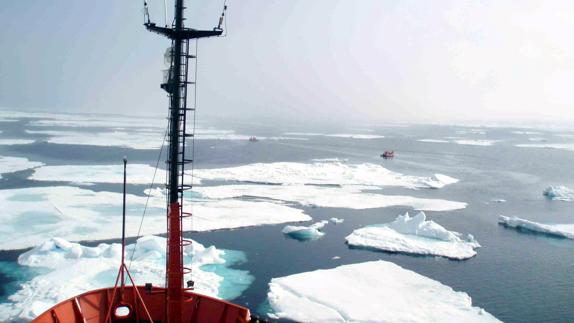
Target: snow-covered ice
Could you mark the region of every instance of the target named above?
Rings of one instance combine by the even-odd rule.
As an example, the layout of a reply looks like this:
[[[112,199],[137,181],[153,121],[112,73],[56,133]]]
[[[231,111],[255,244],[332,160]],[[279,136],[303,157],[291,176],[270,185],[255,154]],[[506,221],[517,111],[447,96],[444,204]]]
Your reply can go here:
[[[392,222],[379,225],[372,225],[356,230],[350,235],[345,238],[347,242],[350,246],[411,254],[440,256],[460,260],[471,258],[476,255],[475,248],[481,247],[470,234],[466,239],[462,239],[460,234],[456,232],[448,230],[435,222],[430,220],[426,220],[426,216],[422,211],[412,218],[407,212],[405,215],[400,215]]]
[[[387,261],[375,261],[341,266],[331,269],[308,272],[272,279],[269,285],[268,298],[274,317],[303,322],[500,322],[496,318],[481,308],[473,307],[471,297],[463,292],[458,292],[443,284]]]
[[[449,143],[449,141],[440,139],[420,139],[416,141],[422,142],[431,143]]]
[[[495,141],[497,140],[482,140],[464,139],[453,140],[456,144],[465,145],[485,146],[490,146],[497,142]]]
[[[129,132],[117,130],[113,131],[94,132],[80,131],[53,130],[26,130],[27,133],[37,135],[44,135],[49,137],[45,140],[50,143],[60,144],[75,145],[108,146],[136,149],[157,149],[161,147],[164,136],[163,132],[153,132],[147,131]]]
[[[289,184],[347,185],[397,186],[409,188],[439,188],[454,183],[459,180],[441,174],[425,177],[404,175],[387,169],[380,165],[371,163],[355,164],[348,164],[337,161],[323,161],[325,162],[302,163],[288,162],[258,163],[226,168],[206,169],[196,169],[196,176],[202,179],[211,180],[240,181],[254,183]]]
[[[28,320],[40,314],[54,304],[86,291],[106,287],[113,287],[120,264],[121,244],[101,244],[96,247],[87,247],[58,238],[51,238],[19,256],[18,265],[40,269],[35,276],[22,283],[19,290],[8,298],[9,302],[0,304],[0,320],[5,321],[19,319]],[[185,279],[192,279],[196,282],[195,287],[197,292],[217,297],[238,296],[253,282],[253,277],[246,271],[229,268],[219,272],[229,272],[228,277],[223,277],[213,272],[205,270],[202,266],[211,265],[226,267],[233,265],[237,251],[226,251],[217,249],[213,246],[207,247],[195,242],[189,246],[184,247],[184,257],[186,262],[192,261],[192,276]],[[146,236],[139,239],[137,245],[133,244],[126,246],[126,258],[130,259],[133,253],[133,260],[130,271],[136,284],[152,283],[157,286],[163,286],[165,279],[165,237]]]
[[[35,142],[35,140],[25,139],[0,139],[0,145],[23,145],[30,144]]]
[[[499,223],[507,227],[514,228],[518,230],[524,230],[532,232],[546,234],[552,236],[560,237],[570,239],[574,239],[574,224],[545,224],[524,219],[515,216],[511,217],[500,215],[499,218]]]
[[[303,241],[312,240],[316,240],[322,237],[325,233],[320,230],[329,222],[327,221],[322,221],[315,223],[308,226],[297,226],[289,225],[283,228],[282,233],[288,236],[297,240]]]
[[[574,201],[574,190],[571,189],[565,186],[560,185],[558,186],[550,186],[543,190],[543,195],[547,197],[547,198],[551,200],[568,201]]]
[[[195,187],[196,191],[209,198],[216,199],[224,199],[246,197],[255,197],[287,202],[294,202],[305,206],[334,207],[356,209],[381,208],[393,206],[408,206],[417,210],[432,211],[446,211],[462,209],[466,207],[467,203],[440,199],[431,199],[400,195],[388,195],[364,192],[361,190],[373,188],[362,186],[348,186],[338,187],[307,185],[266,185],[247,184],[243,185],[231,185],[204,187]]]
[[[44,165],[43,163],[39,162],[31,161],[26,158],[22,157],[16,157],[0,156],[0,179],[2,178],[2,174],[11,173],[20,171],[30,169]]]
[[[555,149],[571,151],[574,151],[574,144],[572,143],[542,143],[538,144],[517,144],[516,147],[529,148],[540,148]]]
[[[96,183],[123,183],[123,164],[116,165],[69,165],[45,166],[36,168],[30,179],[38,181],[53,181],[79,183],[85,184]],[[145,164],[127,164],[127,180],[129,184],[147,184],[151,183],[154,175],[155,168]],[[164,169],[158,169],[155,176],[155,182],[160,183],[164,181],[166,175]],[[191,179],[187,178],[185,183],[189,183]],[[198,179],[193,182],[198,185]]]
[[[78,241],[86,239],[97,240],[116,238],[120,235],[118,224],[121,218],[122,193],[98,192],[75,187],[53,186],[0,190],[0,204],[4,207],[0,219],[0,250],[26,248],[37,244],[54,236],[58,236],[71,241]],[[194,211],[191,224],[185,224],[184,230],[193,231],[203,231],[292,222],[307,221],[312,219],[301,210],[274,203],[233,200],[221,200],[208,201],[204,200],[193,204],[185,203],[186,210]],[[165,233],[165,200],[162,194],[153,194],[150,199],[145,219],[145,234]],[[136,236],[147,197],[127,194],[127,236]]]

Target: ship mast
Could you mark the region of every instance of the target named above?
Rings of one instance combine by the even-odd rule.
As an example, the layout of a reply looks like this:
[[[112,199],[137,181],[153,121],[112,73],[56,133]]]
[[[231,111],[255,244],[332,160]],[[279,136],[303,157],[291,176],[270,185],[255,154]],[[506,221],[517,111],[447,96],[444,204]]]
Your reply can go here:
[[[148,30],[167,37],[172,41],[171,50],[171,62],[166,81],[161,86],[170,96],[169,131],[169,146],[167,162],[168,166],[168,223],[166,254],[166,294],[167,322],[182,322],[183,295],[184,291],[183,280],[184,273],[190,271],[183,265],[183,245],[189,242],[182,239],[182,219],[192,214],[182,211],[183,195],[185,190],[192,187],[183,183],[185,163],[193,162],[185,157],[186,138],[193,135],[186,132],[187,113],[196,109],[187,107],[187,85],[195,83],[188,80],[188,60],[196,57],[189,54],[189,40],[222,35],[222,30],[218,28],[211,30],[198,30],[184,27],[184,0],[175,0],[175,16],[172,26],[159,27],[149,21],[144,24]]]

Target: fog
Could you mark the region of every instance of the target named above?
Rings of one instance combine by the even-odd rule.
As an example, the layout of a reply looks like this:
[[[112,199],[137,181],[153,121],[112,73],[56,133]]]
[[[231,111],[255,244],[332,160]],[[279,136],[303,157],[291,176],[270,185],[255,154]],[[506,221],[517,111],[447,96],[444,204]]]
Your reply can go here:
[[[574,1],[492,1],[316,0],[228,0],[227,37],[199,41],[198,102],[199,116],[217,116],[237,120],[274,120],[337,123],[358,122],[507,123],[574,122],[574,116],[569,112],[574,103],[574,92],[569,88],[574,82],[574,45],[569,38],[574,31]],[[147,32],[143,26],[142,1],[109,0],[89,1],[42,0],[12,1],[0,1],[0,20],[2,24],[0,71],[0,107],[4,109],[152,115],[165,115],[167,107],[167,97],[160,87],[163,53],[169,42],[158,35]],[[202,0],[188,4],[186,26],[210,29],[216,26],[224,1]],[[152,21],[164,24],[163,1],[149,0]],[[171,0],[167,19],[173,18]]]

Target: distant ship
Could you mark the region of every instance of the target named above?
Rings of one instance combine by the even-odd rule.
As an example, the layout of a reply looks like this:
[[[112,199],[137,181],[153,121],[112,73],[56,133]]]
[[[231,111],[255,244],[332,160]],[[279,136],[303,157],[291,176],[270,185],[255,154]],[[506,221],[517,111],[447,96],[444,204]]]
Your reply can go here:
[[[250,136],[249,141],[252,142],[258,142],[258,139],[254,136]]]
[[[59,303],[37,317],[33,322],[60,323],[156,322],[178,323],[183,322],[248,322],[253,321],[247,308],[215,298],[193,292],[194,281],[184,282],[184,274],[189,274],[192,269],[184,266],[183,257],[183,247],[192,243],[182,237],[182,221],[192,216],[190,212],[184,212],[182,208],[184,192],[191,189],[191,185],[183,183],[185,165],[193,161],[186,158],[186,138],[193,140],[193,134],[187,130],[188,114],[194,113],[195,107],[187,108],[188,85],[195,85],[195,80],[188,79],[188,70],[189,60],[197,58],[189,53],[189,40],[222,35],[223,31],[221,27],[225,12],[225,7],[217,27],[212,30],[199,30],[183,27],[184,0],[175,0],[175,17],[172,26],[159,27],[150,21],[146,3],[144,2],[145,27],[149,30],[171,39],[171,46],[168,52],[169,68],[160,87],[168,93],[170,100],[169,132],[168,136],[169,150],[167,159],[168,169],[168,191],[166,265],[166,287],[154,286],[148,283],[143,286],[136,286],[124,261],[125,253],[125,194],[124,198],[124,215],[122,241],[122,259],[114,287],[92,290]]]

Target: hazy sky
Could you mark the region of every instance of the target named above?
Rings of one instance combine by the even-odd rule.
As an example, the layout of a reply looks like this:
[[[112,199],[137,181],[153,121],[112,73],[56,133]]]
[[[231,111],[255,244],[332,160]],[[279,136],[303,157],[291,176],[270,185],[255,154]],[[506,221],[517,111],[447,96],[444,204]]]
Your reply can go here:
[[[571,88],[574,80],[574,1],[516,1],[330,0],[228,0],[228,37],[200,41],[199,62],[199,111],[204,114],[246,119],[322,120],[332,122],[351,120],[382,122],[539,121],[544,122],[573,121],[574,92]],[[26,0],[0,0],[0,107],[22,109],[153,114],[165,114],[167,103],[164,92],[159,89],[164,50],[169,44],[167,40],[146,31],[142,25],[142,0]],[[223,1],[203,0],[189,3],[187,26],[211,28],[217,23]],[[163,0],[149,0],[153,20],[163,25]],[[173,18],[170,0],[169,16]]]

